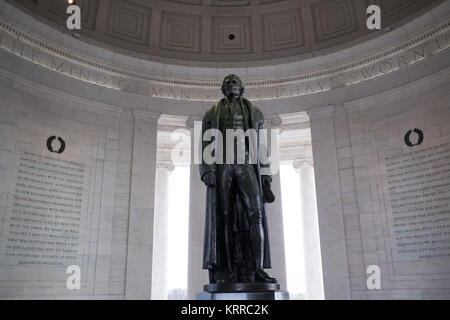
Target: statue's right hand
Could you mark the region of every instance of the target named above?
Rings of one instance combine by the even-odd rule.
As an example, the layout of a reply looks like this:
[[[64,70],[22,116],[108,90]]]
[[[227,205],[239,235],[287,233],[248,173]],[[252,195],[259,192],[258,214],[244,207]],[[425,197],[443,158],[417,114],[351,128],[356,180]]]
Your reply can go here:
[[[203,181],[206,186],[210,188],[215,188],[216,184],[216,180],[215,173],[213,172],[209,172],[204,176]]]

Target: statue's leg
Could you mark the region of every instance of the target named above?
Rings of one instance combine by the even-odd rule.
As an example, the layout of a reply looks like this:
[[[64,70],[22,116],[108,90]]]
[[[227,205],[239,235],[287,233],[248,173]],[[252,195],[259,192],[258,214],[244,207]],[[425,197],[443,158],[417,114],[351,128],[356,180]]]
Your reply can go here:
[[[259,217],[257,211],[252,211],[254,212],[249,212],[250,224],[250,240],[252,251],[254,256],[255,264],[255,270],[263,270],[264,248],[264,243],[265,239],[264,234],[264,229]]]
[[[231,213],[231,203],[233,196],[232,183],[233,179],[233,175],[230,169],[227,165],[218,167],[218,182],[217,180],[219,191],[219,198],[220,208],[222,221],[218,223],[223,223],[224,237],[224,247],[226,258],[226,266],[228,270],[229,274],[229,279],[226,280],[232,282],[234,279],[234,272],[233,272],[231,251],[232,245],[232,236]]]
[[[237,178],[239,191],[244,204],[245,204],[250,224],[250,241],[254,257],[256,269],[263,269],[264,247],[264,229],[262,223],[262,207],[261,198],[259,190],[259,184],[255,172],[251,166],[241,165],[237,174]]]
[[[255,171],[251,165],[246,165],[244,166],[240,166],[240,170],[236,174],[236,178],[238,182],[239,191],[246,207],[250,224],[250,242],[253,254],[253,257],[255,265],[255,280],[263,282],[276,282],[275,278],[271,278],[263,271],[264,261],[265,235],[262,220],[262,205],[261,195],[259,189],[259,183]]]

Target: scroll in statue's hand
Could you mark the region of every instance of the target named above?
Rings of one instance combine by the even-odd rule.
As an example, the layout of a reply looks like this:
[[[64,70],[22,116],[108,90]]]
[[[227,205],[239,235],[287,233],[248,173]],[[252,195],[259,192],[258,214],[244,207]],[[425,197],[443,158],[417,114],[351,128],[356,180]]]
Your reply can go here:
[[[216,180],[215,173],[213,172],[209,172],[203,177],[203,181],[206,186],[210,188],[215,188],[216,184]]]
[[[264,197],[266,202],[269,203],[273,203],[275,200],[275,196],[272,191],[271,188],[271,180],[270,176],[262,176],[262,185]]]

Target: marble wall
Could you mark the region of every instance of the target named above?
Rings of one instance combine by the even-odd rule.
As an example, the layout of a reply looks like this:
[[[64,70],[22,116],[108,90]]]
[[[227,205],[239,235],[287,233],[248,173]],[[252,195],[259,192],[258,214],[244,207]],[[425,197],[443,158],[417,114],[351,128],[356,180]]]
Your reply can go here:
[[[13,79],[5,71],[0,78],[0,254],[0,298],[150,298],[152,237],[154,176],[157,114],[98,103],[90,100],[44,89]],[[66,269],[70,265],[78,265],[81,271],[81,289],[69,290],[66,285],[67,278]],[[60,150],[63,142],[66,149]]]
[[[395,299],[450,298],[449,220],[450,190],[449,160],[450,150],[450,104],[449,93],[450,85],[449,70],[445,69],[439,73],[405,87],[397,88],[379,95],[341,105],[327,106],[310,113],[316,181],[325,293],[325,299]],[[381,289],[368,290],[367,283],[370,274],[366,270],[371,266],[379,266],[381,273]]]

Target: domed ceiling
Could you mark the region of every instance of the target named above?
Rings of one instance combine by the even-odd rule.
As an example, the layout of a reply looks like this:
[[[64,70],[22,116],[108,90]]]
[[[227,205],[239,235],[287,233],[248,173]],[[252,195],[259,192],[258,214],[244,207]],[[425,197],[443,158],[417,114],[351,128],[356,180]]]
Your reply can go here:
[[[352,45],[357,42],[383,33],[383,31],[369,31],[366,27],[366,7],[371,4],[379,4],[382,10],[383,28],[399,26],[422,12],[427,7],[442,0],[107,0],[78,0],[77,4],[82,8],[82,28],[79,35],[88,41],[93,39],[124,53],[149,59],[160,58],[186,61],[221,62],[244,62],[293,57],[308,53],[318,55],[318,51]],[[30,13],[39,15],[64,32],[69,32],[65,27],[67,0],[12,0],[10,1],[28,9]]]

